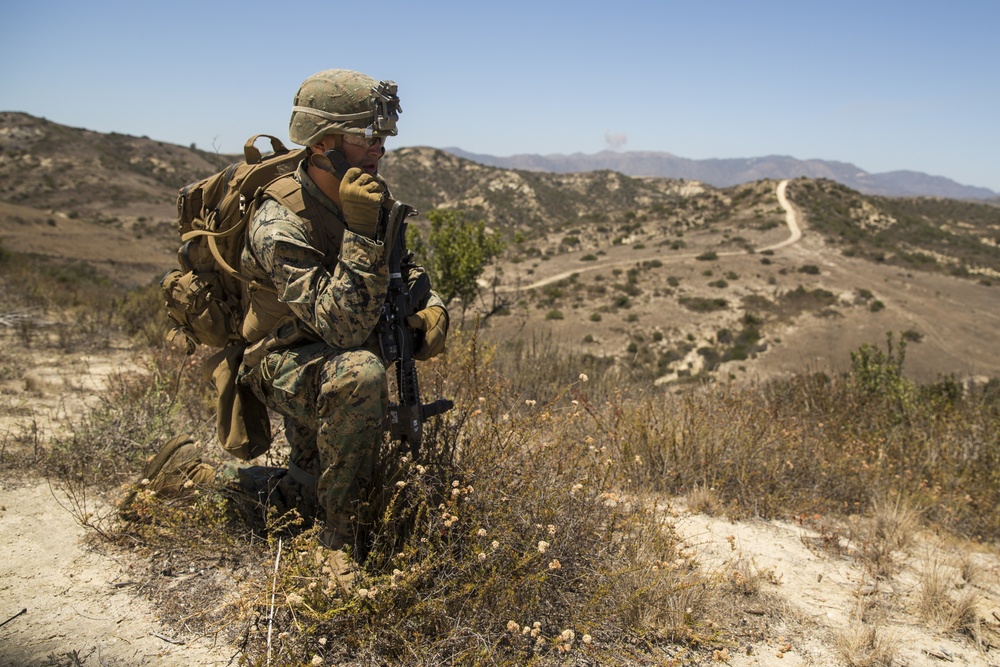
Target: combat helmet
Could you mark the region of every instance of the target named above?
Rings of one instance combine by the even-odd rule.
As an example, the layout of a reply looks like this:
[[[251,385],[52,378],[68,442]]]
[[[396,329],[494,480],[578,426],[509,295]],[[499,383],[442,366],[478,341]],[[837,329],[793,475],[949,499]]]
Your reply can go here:
[[[376,81],[370,77],[355,71],[340,69],[331,69],[314,74],[304,81],[295,95],[290,123],[289,136],[292,141],[300,145],[311,146],[328,133],[352,134],[368,138],[393,136],[397,134],[396,124],[401,111],[396,84],[388,80]]]

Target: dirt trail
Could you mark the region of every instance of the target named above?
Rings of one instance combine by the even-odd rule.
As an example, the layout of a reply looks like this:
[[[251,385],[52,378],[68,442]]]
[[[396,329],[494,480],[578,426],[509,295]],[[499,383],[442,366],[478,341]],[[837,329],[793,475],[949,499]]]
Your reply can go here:
[[[780,242],[769,246],[757,249],[757,252],[782,248],[798,242],[802,237],[802,232],[798,222],[798,214],[785,195],[788,180],[783,180],[777,185],[776,194],[780,206],[784,209],[786,224],[789,229],[789,236]],[[517,289],[526,290],[535,289],[567,279],[573,275],[616,267],[634,266],[637,260],[633,258],[623,261],[602,261],[594,262],[585,267],[576,268],[543,278],[526,285],[522,285]],[[684,253],[664,257],[658,256],[657,259],[663,263],[675,263],[696,259],[700,253]],[[716,253],[718,257],[745,255],[748,251],[741,250],[737,251],[720,251]],[[512,291],[514,287],[500,287],[497,291]]]
[[[790,233],[789,237],[780,242],[757,250],[758,252],[779,249],[797,243],[802,237],[802,233],[798,218],[798,213],[786,196],[786,192],[789,181],[787,179],[782,181],[777,185],[776,194],[780,206],[785,212],[785,219]]]

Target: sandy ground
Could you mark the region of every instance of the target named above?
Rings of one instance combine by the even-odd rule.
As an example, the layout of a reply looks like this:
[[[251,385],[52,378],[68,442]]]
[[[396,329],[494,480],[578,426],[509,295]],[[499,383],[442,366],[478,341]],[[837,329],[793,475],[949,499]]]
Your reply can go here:
[[[149,602],[133,593],[127,566],[88,547],[84,531],[64,505],[67,499],[42,480],[19,483],[0,482],[0,534],[5,535],[5,554],[0,563],[0,622],[8,621],[0,630],[0,666],[65,665],[116,665],[211,666],[228,664],[235,650],[213,645],[209,638],[197,638],[160,625]]]
[[[866,572],[864,561],[851,553],[860,545],[842,541],[839,554],[815,546],[822,542],[820,534],[804,526],[788,522],[734,521],[675,510],[674,526],[705,568],[722,576],[735,570],[758,575],[762,593],[777,596],[791,620],[786,634],[777,633],[768,642],[736,647],[724,660],[735,666],[848,665],[840,648],[866,628],[873,628],[895,655],[893,664],[914,666],[947,664],[988,666],[1000,664],[1000,633],[1000,553],[994,548],[955,543],[929,534],[915,535],[909,548],[894,555],[901,570],[890,579],[877,581]],[[958,596],[967,585],[975,595],[977,613],[983,621],[979,646],[967,636],[947,632],[922,619],[918,609],[922,583],[935,565],[950,574],[947,595]],[[964,557],[977,565],[977,575],[971,583],[962,583],[957,570]]]
[[[127,565],[88,546],[87,532],[75,519],[65,494],[40,478],[25,477],[25,472],[0,465],[0,533],[5,540],[0,564],[0,666],[125,665],[226,665],[236,650],[213,646],[211,641],[161,626],[150,603],[132,590]],[[23,376],[0,383],[0,441],[7,455],[30,446],[35,437],[42,443],[63,425],[95,403],[94,399],[115,372],[136,371],[129,349],[122,347],[99,353],[72,356],[44,348],[22,350]],[[17,341],[10,332],[0,332],[0,344],[9,350]],[[35,433],[32,438],[17,438],[25,433]]]

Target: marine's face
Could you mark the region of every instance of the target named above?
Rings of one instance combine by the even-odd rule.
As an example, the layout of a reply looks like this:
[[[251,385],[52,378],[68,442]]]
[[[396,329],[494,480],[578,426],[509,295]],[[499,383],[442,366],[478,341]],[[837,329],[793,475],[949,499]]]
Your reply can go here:
[[[353,167],[359,168],[363,171],[373,175],[377,174],[379,161],[384,153],[384,138],[378,137],[367,139],[354,135],[344,134],[342,150],[347,162]]]

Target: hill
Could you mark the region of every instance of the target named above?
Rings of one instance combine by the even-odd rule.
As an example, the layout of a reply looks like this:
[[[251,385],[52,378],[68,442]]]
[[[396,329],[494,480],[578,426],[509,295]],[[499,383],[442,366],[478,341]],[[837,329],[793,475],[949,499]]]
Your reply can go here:
[[[487,321],[489,334],[507,341],[542,336],[577,349],[593,363],[653,381],[674,382],[701,377],[762,377],[809,367],[827,371],[842,368],[858,344],[883,341],[887,331],[904,332],[920,344],[911,353],[910,370],[922,377],[987,375],[1000,370],[995,333],[999,316],[994,286],[1000,275],[1000,209],[987,204],[939,198],[893,198],[865,195],[830,180],[805,178],[789,181],[787,209],[778,201],[776,180],[766,179],[722,189],[691,180],[627,176],[618,172],[556,173],[488,167],[437,149],[416,147],[389,151],[382,168],[397,197],[425,210],[450,207],[484,220],[509,243],[483,304],[466,304],[470,316],[478,309],[499,311]],[[209,174],[236,158],[142,138],[71,128],[23,114],[3,113],[0,119],[0,237],[6,250],[39,254],[60,261],[84,261],[123,285],[153,283],[175,262],[174,201],[178,187]],[[803,238],[785,246],[791,215],[799,216]]]
[[[863,193],[890,196],[932,196],[965,199],[996,199],[997,193],[985,188],[963,185],[944,177],[904,170],[872,174],[850,163],[816,159],[802,160],[789,156],[771,155],[762,157],[700,160],[680,157],[664,152],[627,152],[603,151],[595,154],[543,155],[522,154],[506,157],[470,153],[457,148],[447,148],[448,152],[481,164],[510,169],[521,169],[563,173],[592,171],[606,169],[633,176],[651,176],[697,180],[718,187],[727,187],[766,178],[773,179],[806,177],[830,179]]]

